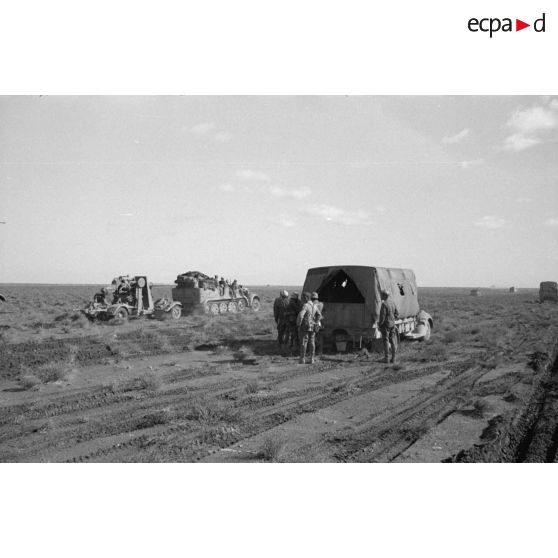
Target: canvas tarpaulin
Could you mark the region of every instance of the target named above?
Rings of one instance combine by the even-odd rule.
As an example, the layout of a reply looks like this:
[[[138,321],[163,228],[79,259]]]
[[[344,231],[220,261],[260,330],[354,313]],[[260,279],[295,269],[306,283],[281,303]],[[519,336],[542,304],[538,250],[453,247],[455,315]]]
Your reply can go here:
[[[364,266],[329,266],[309,269],[303,289],[309,292],[316,291],[325,304],[336,303],[349,305],[356,304],[364,304],[364,311],[361,315],[363,322],[360,327],[369,327],[378,319],[381,302],[380,293],[382,289],[390,291],[399,313],[400,318],[415,316],[419,311],[416,281],[413,270],[392,268],[380,268]]]

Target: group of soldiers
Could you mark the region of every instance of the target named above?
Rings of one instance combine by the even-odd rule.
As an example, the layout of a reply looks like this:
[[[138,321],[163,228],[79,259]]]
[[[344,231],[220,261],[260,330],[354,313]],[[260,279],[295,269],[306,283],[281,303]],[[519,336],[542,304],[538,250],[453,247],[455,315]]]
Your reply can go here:
[[[299,362],[304,365],[308,349],[311,364],[315,362],[316,344],[320,355],[323,349],[322,329],[323,311],[323,303],[319,301],[318,292],[304,293],[301,299],[296,291],[289,298],[289,293],[284,289],[274,301],[273,310],[278,333],[277,340],[280,348],[286,347],[293,351],[300,349]],[[378,322],[374,326],[380,330],[382,336],[384,352],[384,363],[396,364],[397,340],[397,335],[395,323],[399,316],[396,306],[387,289],[380,292],[382,300]]]
[[[305,364],[307,349],[309,353],[309,362],[314,364],[317,343],[320,353],[322,349],[321,337],[323,314],[323,304],[319,300],[318,293],[303,293],[301,298],[298,292],[293,292],[290,297],[287,291],[283,290],[274,302],[273,310],[278,332],[277,342],[280,348],[289,348],[292,352],[299,349],[299,360],[300,364]]]

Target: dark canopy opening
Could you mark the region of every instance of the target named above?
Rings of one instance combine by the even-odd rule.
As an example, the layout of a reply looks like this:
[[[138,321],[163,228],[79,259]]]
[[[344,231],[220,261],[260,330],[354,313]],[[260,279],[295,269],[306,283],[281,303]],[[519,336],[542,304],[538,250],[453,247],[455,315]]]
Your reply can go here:
[[[337,303],[365,303],[364,298],[354,282],[343,270],[340,270],[327,280],[318,290],[319,297],[322,302]]]

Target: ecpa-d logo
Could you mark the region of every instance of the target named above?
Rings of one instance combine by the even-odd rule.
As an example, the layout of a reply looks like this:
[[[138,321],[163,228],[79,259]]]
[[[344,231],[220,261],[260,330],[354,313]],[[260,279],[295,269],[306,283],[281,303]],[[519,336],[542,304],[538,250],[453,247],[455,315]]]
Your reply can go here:
[[[507,32],[520,31],[529,27],[532,27],[535,32],[545,32],[545,13],[543,13],[541,17],[535,20],[532,25],[519,19],[515,19],[515,30],[513,27],[513,18],[480,18],[482,19],[472,18],[468,20],[468,29],[472,32],[488,32],[491,39],[493,34],[499,32]]]

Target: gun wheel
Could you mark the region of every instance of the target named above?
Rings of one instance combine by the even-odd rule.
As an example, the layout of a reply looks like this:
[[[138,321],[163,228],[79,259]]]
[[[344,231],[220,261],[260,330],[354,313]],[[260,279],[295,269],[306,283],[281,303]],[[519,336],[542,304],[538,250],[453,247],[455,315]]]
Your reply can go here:
[[[170,313],[172,318],[176,320],[180,318],[181,317],[182,309],[180,306],[175,306],[171,309]]]
[[[127,321],[129,316],[128,312],[126,308],[119,308],[114,315],[114,319],[120,321]]]

